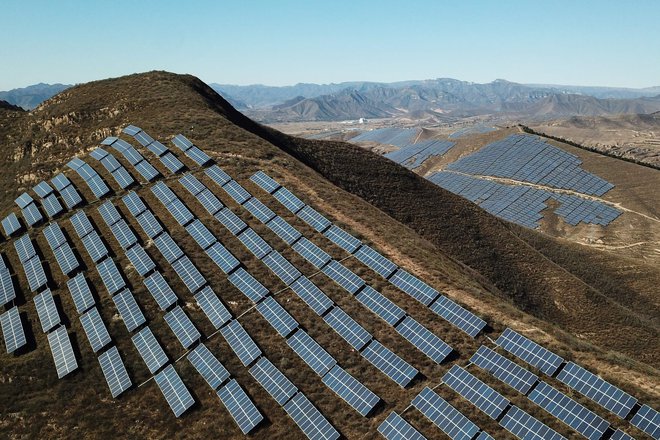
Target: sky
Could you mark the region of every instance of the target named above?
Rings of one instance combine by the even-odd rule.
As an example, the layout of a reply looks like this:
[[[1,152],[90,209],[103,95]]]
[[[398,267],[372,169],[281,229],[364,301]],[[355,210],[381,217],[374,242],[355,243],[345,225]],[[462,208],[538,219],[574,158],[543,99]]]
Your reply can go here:
[[[311,0],[175,1],[105,0],[69,1],[1,0],[0,11],[0,91],[42,82],[71,84],[153,70],[193,74],[208,83],[286,85],[302,82],[323,83],[350,81],[393,81],[447,77],[481,83],[501,79],[524,83],[634,87],[660,86],[660,0],[613,1],[605,0],[514,1],[376,0]]]

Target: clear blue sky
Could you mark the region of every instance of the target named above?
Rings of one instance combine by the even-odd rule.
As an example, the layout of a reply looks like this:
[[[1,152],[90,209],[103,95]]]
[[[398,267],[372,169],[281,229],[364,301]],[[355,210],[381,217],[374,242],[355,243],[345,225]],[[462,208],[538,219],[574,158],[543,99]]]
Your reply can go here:
[[[194,74],[206,82],[279,85],[307,82],[323,83],[356,80],[389,81],[446,77],[485,83],[500,78],[518,82],[639,87],[660,85],[660,0],[611,1],[561,0],[498,1],[384,0],[373,1],[315,0],[160,1],[120,0],[56,1],[2,0],[0,9],[0,91],[40,82],[76,83],[157,69]]]

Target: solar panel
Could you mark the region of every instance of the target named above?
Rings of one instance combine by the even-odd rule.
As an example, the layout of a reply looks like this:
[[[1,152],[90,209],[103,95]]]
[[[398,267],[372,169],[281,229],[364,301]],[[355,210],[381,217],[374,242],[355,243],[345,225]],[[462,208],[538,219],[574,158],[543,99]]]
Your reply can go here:
[[[232,320],[226,326],[221,329],[221,333],[244,366],[248,366],[258,358],[262,353],[261,351],[254,341],[237,320]]]
[[[308,364],[316,374],[322,377],[336,364],[336,360],[324,349],[303,329],[298,329],[287,341],[288,344],[304,362]]]
[[[55,304],[51,291],[48,289],[34,297],[34,301],[43,332],[46,333],[61,323],[61,319]]]
[[[160,309],[164,311],[177,301],[177,296],[166,281],[160,272],[156,271],[143,281],[147,289],[158,305]]]
[[[204,251],[217,241],[215,237],[198,218],[193,221],[185,227],[186,230],[189,234],[198,244]]]
[[[445,296],[440,296],[430,307],[430,309],[467,334],[473,338],[486,326],[486,322],[474,314]]]
[[[231,180],[222,187],[223,190],[239,204],[244,204],[251,196],[239,183],[234,180]]]
[[[192,142],[187,139],[186,137],[181,134],[175,136],[172,140],[175,146],[182,150],[182,151],[186,151],[187,150],[193,146]]]
[[[154,239],[154,243],[159,251],[168,263],[172,263],[184,256],[184,252],[181,249],[167,232],[165,232],[160,235]]]
[[[302,275],[296,268],[277,251],[274,250],[262,259],[262,260],[267,267],[279,278],[287,285],[291,284]]]
[[[160,372],[154,378],[167,402],[176,417],[180,417],[184,412],[192,406],[195,402],[191,394],[172,365],[169,365]]]
[[[206,251],[207,254],[225,274],[228,274],[241,264],[223,245],[217,242]]]
[[[20,263],[23,263],[29,260],[36,255],[36,251],[30,238],[29,235],[26,234],[17,239],[14,242],[14,247],[18,255]]]
[[[71,181],[63,174],[61,173],[57,175],[51,180],[52,185],[59,191],[60,191],[70,185],[71,185]]]
[[[112,397],[115,398],[131,387],[132,383],[116,346],[114,346],[98,356],[99,362],[106,381],[110,389]]]
[[[170,152],[164,152],[160,158],[162,164],[172,173],[176,173],[180,171],[184,168],[184,164],[173,154]],[[161,150],[157,150],[151,147],[155,144],[151,144],[149,149],[153,152],[158,155]]]
[[[203,286],[207,282],[204,278],[186,255],[184,255],[176,261],[171,264],[172,267],[188,289],[193,294]]]
[[[400,334],[413,345],[435,362],[439,364],[453,351],[453,348],[410,316],[406,316],[395,328],[399,334]]]
[[[90,189],[97,198],[101,198],[108,194],[110,190],[101,177],[96,174],[90,179],[86,181]]]
[[[134,137],[141,145],[146,147],[147,146],[154,142],[154,139],[145,132],[143,131],[138,132]]]
[[[16,298],[16,294],[9,269],[5,267],[0,267],[0,306],[4,305]],[[1,257],[0,260],[1,263]]]
[[[630,422],[632,424],[655,439],[660,438],[660,413],[654,409],[647,405],[642,405],[632,418]]]
[[[24,269],[28,282],[31,291],[34,292],[38,291],[41,287],[45,286],[47,282],[47,278],[40,260],[38,256],[34,256],[23,264]]]
[[[481,346],[471,358],[470,362],[487,371],[495,377],[521,393],[526,395],[531,388],[538,380],[538,376],[530,372],[517,364],[502,356],[486,346]]]
[[[232,379],[217,392],[220,399],[243,433],[247,434],[263,420],[263,417],[259,411],[235,379]]]
[[[155,239],[163,230],[162,226],[151,211],[146,211],[141,214],[137,216],[136,220],[146,235],[150,238]]]
[[[222,364],[204,344],[199,344],[196,348],[189,352],[187,356],[188,360],[209,385],[213,390],[217,390],[223,382],[230,378],[230,374]]]
[[[47,226],[43,229],[43,233],[51,249],[55,249],[67,241],[61,229],[57,223],[53,222]]]
[[[554,416],[587,438],[594,440],[600,439],[609,427],[609,423],[605,420],[596,414],[546,383],[542,381],[530,392],[529,399]]]
[[[79,314],[83,313],[95,304],[95,301],[83,273],[81,272],[71,279],[67,281],[67,285],[76,309]]]
[[[328,440],[334,440],[339,439],[340,435],[322,414],[307,398],[302,392],[299,392],[288,402],[284,405],[284,409],[287,413],[304,433],[308,439],[313,440],[319,439]]]
[[[177,306],[164,315],[164,319],[179,341],[185,349],[189,349],[193,344],[201,339],[201,335],[195,327],[190,319],[181,308],[180,306]]]
[[[132,341],[151,374],[153,374],[169,361],[168,360],[167,356],[153,334],[149,327],[145,327],[139,332],[132,336]]]
[[[75,156],[72,160],[67,163],[67,166],[71,169],[75,171],[79,168],[85,164],[86,163],[79,158]]]
[[[336,282],[347,291],[352,294],[356,294],[365,284],[364,280],[351,271],[342,264],[333,259],[322,269],[323,273]]]
[[[117,241],[121,247],[125,250],[137,243],[137,238],[133,232],[130,229],[128,225],[124,219],[122,219],[110,227],[112,233]]]
[[[80,210],[71,216],[70,220],[73,226],[76,233],[81,239],[94,230],[92,225],[84,211]]]
[[[58,200],[55,194],[52,194],[43,199],[42,203],[42,207],[43,207],[48,217],[52,218],[61,213],[64,209]]]
[[[11,237],[15,233],[21,229],[20,223],[15,213],[11,213],[6,217],[2,221],[3,228],[7,237]]]
[[[338,306],[335,306],[324,317],[325,322],[343,338],[347,342],[354,348],[359,351],[372,340],[373,336],[365,329],[354,320],[342,309]]]
[[[94,353],[96,353],[111,342],[111,338],[105,325],[96,307],[94,307],[80,316],[81,323],[91,347]]]
[[[444,432],[451,438],[455,440],[471,440],[481,429],[429,388],[425,387],[412,401],[412,405]]]
[[[332,225],[329,229],[324,232],[324,235],[331,241],[343,249],[352,254],[362,245],[361,241],[336,225]]]
[[[97,263],[106,256],[108,255],[108,251],[96,231],[93,231],[81,239],[85,248],[93,262]]]
[[[123,189],[125,189],[132,185],[135,181],[133,178],[124,167],[120,167],[113,172],[112,175],[115,180],[119,186]]]
[[[268,297],[263,301],[259,303],[256,307],[259,312],[281,336],[285,338],[300,326],[297,321],[272,297]]]
[[[113,300],[121,317],[129,332],[132,332],[146,322],[146,320],[135,299],[131,292],[127,288],[113,297]]]
[[[147,146],[147,149],[157,156],[162,157],[169,155],[174,156],[170,153],[168,148],[164,146],[161,142],[155,140]]]
[[[34,199],[27,193],[22,193],[15,201],[19,208],[23,209],[30,205],[30,204],[34,202]]]
[[[60,268],[64,275],[67,275],[79,268],[79,263],[72,250],[68,243],[65,243],[53,251],[53,253]]]
[[[418,375],[418,370],[413,367],[375,339],[361,352],[361,355],[387,376],[402,387],[406,386]]]
[[[606,409],[622,418],[626,418],[636,403],[637,399],[594,374],[578,365],[573,362],[568,362],[561,370],[556,378],[573,389],[588,397]]]
[[[548,375],[553,375],[564,361],[564,359],[555,354],[536,343],[509,328],[507,328],[495,342],[499,346]]]
[[[185,188],[194,196],[195,196],[207,188],[193,175],[189,173],[178,179],[179,183]]]
[[[488,385],[458,365],[454,365],[443,377],[442,380],[446,385],[459,394],[493,419],[497,420],[511,402]]]
[[[564,440],[564,437],[524,411],[516,406],[512,406],[506,413],[500,422],[501,426],[518,438],[522,440],[534,439],[555,440]]]
[[[400,268],[394,273],[390,279],[390,282],[398,288],[426,306],[428,306],[440,295],[439,292],[413,275]]]
[[[33,226],[43,220],[43,217],[39,211],[36,204],[32,203],[22,210],[23,215],[28,225]]]
[[[141,128],[138,127],[133,125],[129,125],[123,129],[122,132],[129,135],[134,137],[137,134],[141,131]]]
[[[283,405],[298,392],[298,388],[279,370],[267,359],[267,358],[263,357],[249,369],[250,373],[269,394],[276,400],[279,405]]]
[[[356,258],[377,273],[385,278],[389,278],[396,270],[399,267],[394,263],[367,245],[362,245],[355,253]]]
[[[634,440],[634,438],[623,431],[619,429],[620,430],[615,431],[613,435],[610,438],[610,440]]]
[[[117,267],[112,259],[109,258],[104,260],[96,266],[97,271],[99,274],[106,289],[110,295],[113,295],[125,287],[126,285]]]
[[[60,194],[66,205],[68,209],[72,209],[79,204],[82,203],[82,199],[79,194],[73,186],[69,186],[60,191]]]
[[[299,218],[300,218],[311,226],[317,231],[322,233],[331,226],[332,222],[326,218],[313,208],[309,206],[304,206],[297,214]]]
[[[147,210],[147,208],[141,198],[133,191],[129,192],[129,193],[122,197],[122,201],[133,217],[137,217],[142,213]]]
[[[265,242],[253,229],[249,227],[243,231],[238,237],[245,247],[251,252],[259,259],[263,258],[272,251],[272,247]]]
[[[270,221],[265,225],[269,228],[279,237],[289,245],[291,245],[297,241],[302,235],[302,234],[290,225],[287,221],[280,217],[276,216]]]
[[[0,315],[0,327],[2,331],[7,353],[12,353],[14,352],[27,343],[18,307],[13,307]]]
[[[244,207],[256,218],[260,221],[265,224],[277,215],[265,205],[258,199],[253,197],[246,202],[245,201]]]
[[[60,326],[55,330],[47,334],[47,337],[54,361],[58,377],[60,379],[78,368],[77,363],[68,334],[64,326]]]
[[[231,314],[210,287],[208,286],[204,288],[194,296],[197,303],[214,327],[217,329],[219,328],[231,319]]]
[[[117,210],[111,201],[107,201],[101,205],[98,209],[99,214],[100,214],[108,226],[112,226],[113,225],[122,219],[122,217]]]
[[[281,186],[278,183],[262,171],[259,171],[252,176],[251,176],[250,180],[269,193],[273,192]]]
[[[378,432],[387,440],[425,440],[427,439],[398,414],[393,411],[389,415],[378,427]]]
[[[181,226],[184,226],[191,222],[195,217],[181,200],[177,198],[168,204],[166,208],[175,219]]]
[[[156,268],[156,265],[146,252],[143,247],[139,245],[135,245],[126,251],[126,255],[129,260],[134,267],[138,274],[143,277]]]
[[[302,237],[291,247],[305,259],[317,268],[320,269],[326,265],[332,258],[324,251],[306,238]]]
[[[196,146],[193,146],[187,150],[186,153],[187,156],[200,166],[202,166],[206,164],[212,160],[210,156],[209,156],[204,152]]]
[[[146,160],[142,160],[142,161],[134,165],[135,168],[142,177],[147,181],[151,181],[161,174]]]
[[[365,418],[380,401],[380,398],[338,365],[335,365],[322,379],[323,383],[331,389],[360,414]]]
[[[278,190],[273,193],[273,197],[274,197],[292,213],[297,214],[305,206],[304,202],[303,202],[286,188],[281,186]]]
[[[53,192],[53,190],[51,186],[46,182],[45,181],[41,181],[41,182],[32,188],[34,192],[42,198],[46,197]]]
[[[329,308],[333,306],[333,301],[323,292],[306,277],[302,276],[291,285],[291,289],[316,313],[319,315],[323,315]]]
[[[395,326],[406,314],[404,310],[370,286],[366,286],[356,295],[356,299],[366,307],[390,325]]]
[[[234,214],[227,206],[219,211],[214,215],[217,220],[224,226],[234,235],[238,235],[242,231],[248,227],[236,214]]]
[[[223,208],[224,205],[222,203],[209,189],[205,188],[202,192],[197,195],[197,198],[200,204],[206,209],[209,214],[214,215]]]
[[[178,197],[174,193],[162,180],[152,186],[151,191],[162,204],[165,205],[169,204],[171,201],[176,199]]]
[[[220,186],[224,185],[233,179],[217,165],[214,165],[209,168],[206,171],[207,176],[211,178],[214,182]]]

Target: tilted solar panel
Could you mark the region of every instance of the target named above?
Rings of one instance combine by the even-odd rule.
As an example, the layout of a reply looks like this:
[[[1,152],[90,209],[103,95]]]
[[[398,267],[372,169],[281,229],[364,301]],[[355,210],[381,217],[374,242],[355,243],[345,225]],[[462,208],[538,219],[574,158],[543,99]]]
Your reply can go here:
[[[359,413],[365,418],[380,401],[379,397],[338,365],[335,365],[322,379],[323,383],[327,386]]]
[[[228,174],[217,165],[213,165],[207,169],[205,173],[217,184],[220,186],[224,185],[232,179]]]
[[[291,284],[302,275],[290,262],[277,251],[273,250],[268,254],[262,260],[267,267],[279,278],[287,285]]]
[[[325,322],[347,342],[354,348],[359,351],[373,339],[372,335],[352,318],[342,309],[338,306],[334,306],[324,317]]]
[[[192,221],[195,217],[187,207],[181,200],[177,198],[170,202],[166,207],[167,209],[174,218],[181,226],[185,226]]]
[[[364,280],[340,263],[335,260],[331,260],[322,270],[325,274],[347,291],[352,294],[356,294],[365,284]]]
[[[318,269],[322,268],[332,259],[331,256],[306,238],[302,236],[291,248],[299,254]]]
[[[370,286],[366,286],[356,295],[356,299],[366,307],[390,325],[394,326],[406,316],[406,312],[390,300],[374,289]]]
[[[218,297],[209,286],[207,286],[198,292],[194,297],[197,303],[214,327],[218,329],[221,327],[231,319],[231,314],[228,310],[222,303]]]
[[[80,210],[71,216],[70,220],[77,234],[81,239],[94,230],[92,225],[84,211]]]
[[[212,160],[210,156],[197,147],[193,146],[184,153],[197,164],[200,166],[204,166],[205,165]]]
[[[308,439],[313,440],[319,439],[328,440],[336,440],[341,436],[317,408],[316,409],[302,392],[298,392],[291,400],[284,405],[284,409],[287,413],[304,433]]]
[[[84,237],[81,240],[87,252],[94,263],[98,263],[101,260],[108,255],[108,251],[106,247],[101,240],[101,239],[96,231],[92,231]]]
[[[99,214],[100,214],[108,226],[112,226],[113,225],[122,219],[122,217],[119,213],[116,208],[111,201],[107,201],[101,205],[98,209]]]
[[[225,207],[217,212],[214,216],[218,221],[234,235],[238,235],[239,233],[247,228],[247,225],[235,214],[227,207]]]
[[[17,239],[14,242],[14,247],[18,255],[20,263],[23,263],[29,260],[36,255],[36,251],[32,242],[28,234],[26,234]]]
[[[122,197],[122,201],[131,214],[135,217],[139,216],[142,213],[148,209],[140,197],[133,191],[129,192],[129,193]]]
[[[113,300],[121,317],[129,332],[132,332],[146,322],[146,320],[135,299],[131,292],[127,288],[113,297]]]
[[[410,316],[406,316],[395,328],[402,336],[436,363],[440,363],[453,351],[452,347],[430,331]]]
[[[239,204],[244,204],[251,196],[239,183],[234,180],[230,180],[229,182],[225,183],[222,187],[223,190]]]
[[[256,218],[260,221],[265,224],[277,215],[265,205],[261,201],[255,197],[253,197],[246,202],[245,201],[244,207]]]
[[[209,214],[214,215],[224,207],[221,201],[208,189],[205,189],[196,196],[200,204],[206,209]]]
[[[147,210],[136,217],[138,223],[144,232],[149,238],[154,239],[164,230],[162,226],[151,211]]]
[[[158,305],[160,309],[164,311],[167,309],[178,300],[176,295],[163,276],[160,272],[156,271],[146,278],[143,281],[147,289]]]
[[[634,440],[634,438],[628,434],[623,431],[619,429],[620,430],[615,431],[613,435],[610,438],[610,440]]]
[[[164,319],[181,344],[185,349],[189,349],[193,344],[201,339],[201,335],[195,327],[189,317],[188,317],[180,306],[177,306],[164,315]]]
[[[413,400],[411,404],[451,438],[455,440],[471,440],[481,429],[429,388],[425,387]]]
[[[95,301],[83,273],[81,272],[67,282],[67,286],[72,297],[77,312],[81,314],[90,308],[95,305]]]
[[[47,278],[40,260],[38,256],[34,256],[23,264],[24,271],[26,275],[31,292],[35,292],[47,284]]]
[[[63,189],[72,184],[71,181],[63,174],[61,173],[57,175],[51,180],[52,185],[59,191],[63,190]]]
[[[30,203],[26,208],[22,209],[22,212],[26,222],[28,225],[33,226],[43,220],[43,217],[40,212],[35,203]]]
[[[113,260],[109,258],[104,260],[96,266],[97,271],[106,289],[110,295],[113,295],[125,287],[126,284]]]
[[[159,251],[168,263],[172,263],[176,261],[180,258],[184,256],[184,252],[181,249],[167,232],[164,232],[154,239],[154,243]]]
[[[2,331],[7,353],[12,353],[28,343],[27,342],[18,307],[14,306],[0,315],[0,327]]]
[[[187,139],[184,135],[180,134],[175,136],[172,140],[175,146],[183,151],[185,151],[193,146],[193,143]]]
[[[179,183],[185,188],[194,196],[195,196],[201,192],[206,189],[205,185],[201,182],[192,174],[189,173],[178,179]]]
[[[301,276],[291,285],[291,289],[316,313],[319,315],[323,315],[329,308],[333,306],[333,301],[322,291],[305,276]]]
[[[384,346],[378,340],[373,340],[360,354],[393,381],[402,387],[406,387],[418,374],[418,370],[413,367],[408,363],[393,352]]]
[[[445,384],[459,394],[493,419],[497,420],[511,402],[488,385],[458,365],[454,365],[443,377],[442,380]]]
[[[274,191],[281,186],[274,180],[262,171],[259,171],[252,176],[251,176],[250,180],[256,184],[261,188],[269,193],[275,192]]]
[[[208,348],[203,344],[199,344],[196,348],[189,352],[187,356],[188,360],[214,391],[218,389],[230,376],[230,374],[222,364]]]
[[[485,321],[461,306],[452,300],[444,296],[440,296],[430,307],[430,309],[467,334],[474,338],[486,325]]]
[[[532,373],[508,359],[489,348],[485,346],[481,346],[471,358],[470,362],[487,371],[500,380],[525,395],[538,380],[538,376]]]
[[[126,256],[134,267],[138,274],[143,277],[156,268],[156,266],[154,262],[149,256],[146,252],[143,247],[138,244],[132,247],[126,252]]]
[[[295,330],[300,325],[272,296],[267,298],[256,306],[257,311],[263,316],[280,335],[285,338]]]
[[[292,213],[297,214],[305,206],[304,202],[303,202],[286,188],[285,187],[281,187],[273,193],[273,197],[274,197]]]
[[[244,366],[248,366],[254,362],[262,353],[261,351],[254,341],[237,320],[233,320],[221,329],[221,332],[223,336]]]
[[[103,374],[110,389],[112,397],[115,398],[131,387],[132,383],[116,346],[113,347],[101,354],[98,358]]]
[[[440,295],[439,292],[413,275],[400,268],[394,273],[390,279],[390,282],[404,292],[423,304],[428,306]]]
[[[147,146],[147,149],[153,153],[155,155],[160,157],[164,157],[168,155],[172,155],[173,157],[172,153],[170,153],[168,148],[160,142],[156,140],[155,140]]]
[[[48,217],[52,218],[56,216],[61,213],[64,209],[61,204],[57,198],[55,194],[52,194],[43,199],[42,203],[42,207],[43,207]]]
[[[122,219],[110,227],[112,233],[122,249],[126,250],[132,246],[137,242],[137,238],[128,225],[124,219]]]
[[[55,330],[48,334],[47,337],[54,361],[58,377],[60,379],[78,368],[77,361],[74,354],[69,336],[64,326],[60,326]]]
[[[564,361],[561,357],[555,354],[511,329],[507,328],[495,342],[498,345],[519,358],[540,370],[547,375],[553,375]]]
[[[151,190],[158,200],[164,205],[168,205],[171,201],[176,199],[177,197],[175,193],[161,180],[152,186]]]
[[[203,286],[206,284],[206,280],[197,269],[186,255],[185,255],[180,258],[171,264],[172,267],[188,289],[193,294]]]
[[[11,213],[6,217],[2,221],[3,228],[7,237],[10,237],[21,229],[20,223],[15,213]]]
[[[241,264],[223,245],[217,242],[205,251],[207,254],[226,275],[231,272]]]
[[[43,332],[46,333],[61,323],[61,319],[53,298],[51,291],[48,289],[34,297],[34,301]]]
[[[83,201],[80,195],[76,189],[72,185],[60,190],[60,194],[66,205],[69,210],[72,209],[78,205]]]
[[[355,253],[356,258],[380,275],[387,278],[398,269],[398,266],[378,252],[366,245],[362,245]]]
[[[516,406],[512,406],[500,421],[500,425],[517,437],[522,440],[534,439],[553,440],[564,440],[564,437],[524,411]]]
[[[398,414],[393,411],[389,415],[378,427],[378,432],[387,440],[425,440],[427,439]]]
[[[265,357],[263,357],[249,369],[250,373],[269,394],[276,400],[279,405],[283,405],[298,392],[298,388],[279,370]]]
[[[332,222],[326,218],[313,208],[309,206],[304,206],[297,214],[299,218],[300,218],[316,230],[322,233],[331,226]]]
[[[184,168],[184,164],[173,154],[170,152],[163,151],[164,154],[160,157],[161,163],[172,173],[176,173],[180,171]],[[158,149],[155,149],[155,143],[149,146],[149,148],[153,153],[158,155],[162,150]]]
[[[294,244],[302,235],[302,234],[290,225],[287,221],[280,217],[276,216],[270,221],[265,225],[269,228],[285,242],[290,245]]]
[[[191,394],[172,365],[169,365],[154,377],[155,380],[169,405],[176,417],[180,417],[184,412],[192,406],[195,402]]]
[[[43,233],[51,249],[55,249],[67,241],[61,229],[57,223],[53,222],[47,226],[43,229]]]
[[[632,418],[630,422],[632,424],[655,439],[660,438],[660,413],[648,405],[642,405]]]
[[[336,364],[336,360],[311,337],[307,332],[302,329],[298,329],[287,341],[288,345],[300,356],[302,360],[310,366],[315,373],[322,377]]]
[[[9,269],[5,267],[0,267],[0,306],[4,305],[16,298],[16,294]]]
[[[93,352],[96,353],[99,351],[111,342],[111,338],[105,325],[96,307],[94,307],[83,314],[79,318]]]
[[[235,379],[231,379],[225,386],[221,387],[217,394],[224,405],[243,433],[246,434],[253,430],[263,419],[263,415],[259,411]]]
[[[61,270],[64,275],[68,275],[78,269],[80,265],[78,260],[75,256],[69,244],[65,243],[53,251],[56,260]]]
[[[332,225],[329,229],[324,232],[324,235],[331,241],[343,249],[352,254],[362,245],[361,241],[347,232],[335,225]]]
[[[197,243],[203,250],[205,250],[218,241],[215,237],[206,227],[199,219],[196,219],[189,224],[185,228],[188,233]]]
[[[153,374],[169,361],[168,360],[167,356],[153,334],[150,328],[147,326],[131,337],[132,341],[141,357],[145,363],[151,374]]]
[[[42,181],[32,188],[33,190],[39,197],[44,198],[51,194],[53,192],[53,188],[46,182]]]

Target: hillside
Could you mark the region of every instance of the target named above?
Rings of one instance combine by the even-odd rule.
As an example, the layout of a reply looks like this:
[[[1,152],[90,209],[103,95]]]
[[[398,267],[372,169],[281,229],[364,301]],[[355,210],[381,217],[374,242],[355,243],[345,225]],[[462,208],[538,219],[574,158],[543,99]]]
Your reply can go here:
[[[580,363],[657,409],[660,397],[657,284],[660,279],[659,269],[580,248],[499,220],[479,208],[378,155],[347,143],[307,140],[286,135],[248,119],[195,76],[153,72],[79,85],[66,90],[31,112],[0,112],[1,175],[0,218],[15,210],[14,199],[40,181],[64,170],[80,189],[83,181],[64,166],[74,155],[83,156],[113,188],[111,198],[135,231],[142,231],[121,202],[122,191],[98,163],[86,155],[108,136],[118,136],[128,124],[136,124],[169,147],[171,136],[181,133],[210,155],[233,178],[315,242],[451,345],[456,351],[440,365],[428,359],[395,331],[317,270],[223,192],[194,163],[180,154],[181,159],[220,199],[308,276],[355,320],[422,373],[407,388],[401,388],[381,374],[313,312],[223,227],[159,164],[165,182],[270,292],[282,292],[277,299],[342,367],[384,400],[368,417],[362,417],[325,386],[258,313],[247,313],[252,303],[240,294],[155,198],[148,183],[134,187],[213,287],[266,355],[304,393],[342,435],[348,438],[376,438],[376,428],[393,409],[401,414],[424,386],[434,387],[452,364],[465,365],[472,354],[509,326],[567,358]],[[130,341],[130,333],[114,312],[113,304],[95,270],[87,271],[102,315],[136,385],[119,399],[110,399],[94,353],[90,350],[65,286],[66,278],[55,265],[42,233],[36,238],[66,325],[70,330],[81,371],[58,381],[23,274],[10,241],[2,241],[0,249],[22,291],[17,302],[31,328],[29,349],[18,355],[0,354],[0,433],[7,437],[103,438],[113,435],[147,438],[194,437],[241,437],[241,433],[208,386],[185,359],[175,366],[198,403],[180,419],[174,418]],[[307,203],[356,236],[487,321],[486,333],[471,339],[321,236],[250,181],[250,176],[263,169]],[[212,327],[146,235],[137,234],[182,299],[181,303],[211,348],[267,418],[252,435],[256,438],[303,438],[296,425],[254,379]],[[163,322],[163,317],[97,211],[98,201],[83,209],[92,217],[171,360],[185,354]],[[518,405],[568,438],[576,438],[576,433],[485,372],[470,370]],[[444,386],[435,390],[495,438],[514,438],[498,424]],[[640,438],[643,433],[574,392],[571,396]],[[440,432],[417,411],[407,411],[404,417],[430,438]],[[80,257],[84,248],[65,215],[59,221]],[[544,380],[570,393],[558,380],[544,376]],[[595,263],[601,268],[598,279],[589,274]],[[88,257],[81,258],[88,269],[94,266]],[[635,265],[635,271],[614,270]]]

